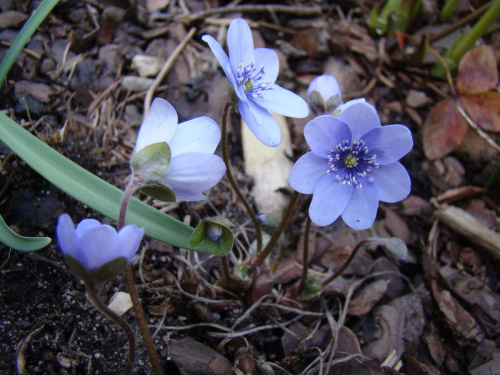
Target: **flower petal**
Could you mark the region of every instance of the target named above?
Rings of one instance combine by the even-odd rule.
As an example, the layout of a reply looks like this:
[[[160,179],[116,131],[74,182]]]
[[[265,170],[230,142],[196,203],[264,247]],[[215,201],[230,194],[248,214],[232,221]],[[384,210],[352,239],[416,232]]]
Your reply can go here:
[[[321,178],[315,189],[309,210],[309,214],[312,221],[319,226],[325,226],[330,224],[336,220],[342,213],[348,204],[354,189],[352,185],[342,184],[338,183],[333,175],[327,175]]]
[[[254,50],[255,56],[255,65],[259,70],[261,66],[264,66],[264,76],[262,80],[269,83],[274,84],[278,76],[279,70],[279,58],[277,54],[274,50],[267,48],[257,48]]]
[[[205,196],[201,193],[211,188],[221,180],[225,173],[226,169],[225,165],[219,156],[195,152],[188,152],[172,157],[170,167],[166,176],[160,180],[161,182],[174,190],[177,200],[191,201],[204,200]]]
[[[118,233],[120,244],[120,255],[126,258],[128,263],[131,260],[137,251],[145,231],[145,228],[140,228],[133,224],[130,224],[123,227]]]
[[[87,230],[82,236],[79,241],[77,251],[74,256],[84,268],[91,272],[97,269],[104,264],[121,256],[120,249],[120,243],[115,229],[108,225],[101,225],[101,226]]]
[[[280,144],[281,140],[281,132],[277,122],[269,112],[251,101],[246,103],[239,101],[238,106],[242,118],[257,139],[266,145],[274,147]]]
[[[343,104],[336,110],[334,114],[340,111],[340,113],[337,117],[348,125],[352,133],[352,141],[359,141],[365,134],[373,129],[381,127],[380,119],[375,108],[364,100],[358,99]]]
[[[347,225],[356,230],[361,230],[366,229],[373,225],[373,223],[376,217],[379,201],[378,193],[374,185],[366,182],[362,188],[354,188],[351,198],[345,210],[342,214],[342,218]]]
[[[373,185],[374,184],[378,192],[379,199],[384,202],[392,203],[400,201],[404,199],[409,195],[411,188],[411,181],[407,171],[400,163],[396,162],[396,163],[386,165],[382,165],[378,168],[374,169],[370,172],[370,176],[374,179]]]
[[[318,156],[312,152],[308,152],[300,158],[296,162],[291,169],[288,180],[289,183],[292,188],[297,191],[304,194],[312,194],[314,191],[320,179],[325,176],[328,169],[328,165],[327,160]]]
[[[381,165],[390,164],[396,162],[410,151],[413,146],[413,139],[410,131],[406,126],[400,125],[388,125],[374,129],[366,134],[362,138],[371,152],[377,155],[377,163]]]
[[[252,101],[266,109],[289,117],[302,118],[309,115],[309,107],[306,101],[298,95],[275,84],[273,84],[267,89],[262,91],[262,97],[249,97],[250,101]]]
[[[220,142],[221,134],[219,127],[213,119],[203,116],[182,123],[178,125],[175,133],[169,145],[171,150],[171,157],[187,152],[197,152],[209,154],[213,154],[219,142]]]
[[[253,37],[249,26],[245,20],[241,18],[235,18],[230,24],[228,31],[227,41],[231,66],[235,75],[240,65],[246,66],[248,64],[255,61]]]
[[[234,86],[236,82],[235,79],[235,74],[232,70],[230,65],[229,58],[220,45],[211,35],[206,34],[202,36],[202,40],[203,40],[207,43],[214,54],[220,65],[229,79],[232,85]]]
[[[76,250],[76,246],[77,238],[75,232],[75,227],[73,222],[68,214],[64,213],[59,216],[56,231],[57,239],[60,249],[63,254],[73,254]]]
[[[137,151],[148,145],[164,141],[169,143],[175,132],[178,119],[177,114],[172,105],[165,100],[160,98],[155,98],[141,126],[136,143],[135,151]]]
[[[87,231],[100,226],[101,224],[98,220],[92,219],[85,219],[81,221],[81,222],[77,224],[75,232],[75,233],[78,239],[79,238]]]
[[[352,137],[350,129],[346,124],[335,117],[330,115],[323,115],[315,118],[306,125],[304,129],[304,135],[309,146],[314,153],[319,156],[327,159],[329,155],[329,150],[334,149],[345,140],[350,141]]]

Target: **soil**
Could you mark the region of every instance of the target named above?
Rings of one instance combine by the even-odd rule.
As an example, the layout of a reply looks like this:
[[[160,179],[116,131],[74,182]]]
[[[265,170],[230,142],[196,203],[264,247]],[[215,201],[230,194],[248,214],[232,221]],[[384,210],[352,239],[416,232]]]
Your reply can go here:
[[[480,226],[498,235],[500,229],[498,175],[493,175],[499,155],[480,142],[477,151],[459,149],[434,161],[425,156],[421,130],[431,108],[451,91],[447,82],[430,76],[431,64],[413,64],[394,38],[377,36],[369,30],[366,22],[373,4],[360,0],[333,5],[319,1],[282,2],[291,12],[278,7],[272,12],[260,2],[238,2],[243,7],[232,12],[196,13],[232,5],[217,1],[165,2],[155,14],[113,0],[60,1],[17,59],[1,89],[0,106],[9,116],[65,156],[117,187],[124,188],[130,172],[128,162],[141,121],[146,91],[124,87],[125,79],[141,76],[133,57],[142,54],[165,60],[193,26],[197,31],[155,93],[173,103],[181,122],[205,114],[219,123],[228,83],[201,37],[205,32],[214,35],[236,15],[253,22],[256,45],[275,49],[280,54],[282,67],[278,83],[304,96],[309,82],[317,74],[337,72],[346,100],[363,96],[378,108],[382,124],[406,124],[414,134],[415,148],[401,160],[412,178],[412,196],[397,204],[381,204],[374,227],[356,233],[339,220],[328,227],[313,226],[309,240],[311,273],[325,278],[341,266],[358,241],[369,236],[401,237],[410,249],[406,263],[395,263],[380,247],[362,249],[344,273],[315,298],[302,299],[289,293],[301,276],[305,226],[310,198],[304,197],[272,260],[278,260],[262,269],[257,281],[239,280],[228,290],[223,289],[220,258],[192,252],[146,238],[131,265],[165,374],[370,374],[389,373],[422,374],[500,374],[500,314],[498,242],[495,251],[435,215],[448,204],[472,215]],[[0,374],[122,374],[125,366],[128,346],[125,334],[92,305],[84,286],[67,267],[55,241],[34,253],[19,252],[0,244]],[[54,236],[57,217],[65,211],[76,221],[91,217],[115,225],[44,180],[0,142],[0,213],[12,230],[24,236]],[[243,262],[256,236],[246,212],[225,179],[210,191],[206,202],[164,204],[140,194],[139,198],[194,227],[206,216],[223,215],[232,220],[235,246],[229,258],[232,267]],[[233,113],[229,129],[231,161],[239,186],[257,210],[251,193],[254,181],[245,174],[238,115]],[[425,6],[406,32],[411,36],[439,25],[437,4],[424,2]],[[132,310],[123,316],[137,334],[138,347],[133,374],[153,373]],[[308,119],[287,119],[292,139],[293,161],[309,150],[302,133]],[[0,1],[1,10],[30,15],[40,2],[26,0],[18,2]],[[101,295],[108,302],[117,291],[128,292],[122,274],[102,286]],[[1,57],[23,24],[0,25]],[[500,34],[497,27],[480,42],[493,48],[498,63]],[[449,23],[460,21],[478,3],[461,1]],[[416,90],[425,100],[414,104],[409,97]],[[481,189],[490,175],[494,179],[490,189]],[[283,187],[280,194],[291,196],[290,187]],[[497,134],[489,132],[491,139],[498,142]],[[153,6],[155,1],[137,2]]]

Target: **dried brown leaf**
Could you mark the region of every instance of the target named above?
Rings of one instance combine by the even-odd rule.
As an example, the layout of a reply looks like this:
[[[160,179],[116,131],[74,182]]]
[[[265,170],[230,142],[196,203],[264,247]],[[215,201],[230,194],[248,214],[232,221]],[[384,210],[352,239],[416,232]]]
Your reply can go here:
[[[386,291],[390,280],[377,280],[365,286],[357,295],[357,296],[350,301],[348,309],[348,315],[362,316],[371,311],[372,307],[382,298]]]
[[[464,95],[460,97],[460,101],[467,113],[478,126],[487,131],[500,132],[500,93],[492,91],[482,93],[473,95]]]
[[[423,125],[423,141],[424,151],[427,157],[431,160],[441,158],[453,151],[461,144],[465,136],[467,129],[467,124],[457,110],[455,99],[445,99],[434,106],[430,111]]]
[[[229,361],[214,350],[188,337],[178,340],[170,340],[168,348],[168,354],[171,360],[175,362],[181,369],[192,375],[224,375],[233,373],[232,367]]]
[[[488,46],[480,46],[467,52],[459,63],[457,79],[457,89],[462,94],[471,95],[480,93],[491,90],[497,86],[498,78],[497,65],[494,52],[492,48]]]

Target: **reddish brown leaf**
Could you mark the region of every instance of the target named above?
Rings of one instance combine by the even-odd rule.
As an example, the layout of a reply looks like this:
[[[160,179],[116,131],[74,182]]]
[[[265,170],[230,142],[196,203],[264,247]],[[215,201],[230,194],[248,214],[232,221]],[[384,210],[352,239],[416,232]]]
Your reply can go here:
[[[465,110],[475,123],[483,129],[489,131],[500,132],[500,93],[492,91],[474,95],[462,96],[461,95],[460,100]]]
[[[363,288],[355,298],[350,301],[348,308],[348,314],[350,315],[361,316],[371,311],[374,305],[382,298],[386,291],[390,280],[376,280]]]
[[[456,101],[453,99],[445,99],[434,106],[430,111],[423,126],[423,145],[426,156],[431,160],[440,158],[448,154],[458,147],[463,140],[467,130],[467,124],[458,112],[456,108]]]
[[[476,94],[491,90],[498,84],[498,78],[497,65],[493,49],[488,46],[480,46],[466,53],[460,62],[458,70],[457,83],[457,88],[460,93],[469,95]]]

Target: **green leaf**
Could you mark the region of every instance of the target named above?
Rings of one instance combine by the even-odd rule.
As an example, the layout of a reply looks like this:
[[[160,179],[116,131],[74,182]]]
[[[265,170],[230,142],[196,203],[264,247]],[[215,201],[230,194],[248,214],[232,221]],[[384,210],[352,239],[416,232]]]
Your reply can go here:
[[[3,82],[8,72],[19,54],[40,24],[47,16],[59,1],[60,0],[43,0],[27,21],[15,39],[12,45],[3,59],[0,65],[0,87]]]
[[[19,251],[30,252],[38,250],[50,244],[51,240],[49,237],[27,237],[21,236],[11,230],[0,215],[0,242],[4,243],[7,246]]]
[[[121,190],[111,185],[60,154],[16,123],[4,114],[0,112],[0,140],[31,167],[50,182],[74,198],[98,212],[112,219],[117,220],[123,194]],[[158,240],[181,248],[220,255],[226,254],[231,248],[230,244],[223,248],[219,248],[216,253],[203,242],[198,246],[190,246],[189,239],[194,231],[191,227],[132,197],[127,213],[127,223],[133,223],[140,227],[144,227],[146,235]]]
[[[226,248],[232,248],[234,240],[231,230],[229,229],[232,225],[228,219],[223,217],[215,217],[203,219],[195,230],[190,239],[190,245],[195,246],[203,245],[211,250],[210,252],[217,255],[223,255],[227,253]],[[214,235],[216,234],[217,239],[214,242]]]

